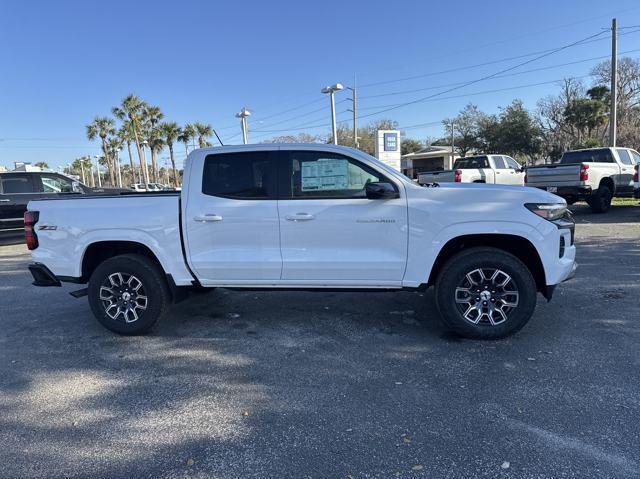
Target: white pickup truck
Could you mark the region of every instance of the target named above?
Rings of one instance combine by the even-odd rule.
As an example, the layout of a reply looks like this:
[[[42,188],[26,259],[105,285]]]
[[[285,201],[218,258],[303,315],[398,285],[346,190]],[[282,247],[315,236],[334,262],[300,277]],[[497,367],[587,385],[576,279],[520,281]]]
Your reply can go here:
[[[453,170],[423,172],[418,175],[418,184],[425,185],[446,182],[469,183],[481,183],[515,185],[524,186],[524,172],[521,166],[511,157],[504,155],[480,155],[476,156],[458,158],[453,165]]]
[[[189,289],[224,288],[379,290],[423,289],[434,284],[437,306],[446,325],[463,336],[478,338],[500,338],[518,330],[532,317],[538,291],[550,300],[554,287],[571,276],[575,268],[574,226],[563,199],[536,189],[487,185],[445,185],[438,187],[422,187],[360,150],[330,145],[285,144],[218,147],[197,150],[188,155],[182,193],[126,194],[110,197],[84,197],[30,202],[25,216],[26,238],[34,263],[29,266],[36,286],[60,286],[61,282],[88,283],[88,287],[71,294],[77,297],[87,294],[92,312],[107,329],[123,334],[139,334],[151,329],[166,312],[172,302],[183,298]]]
[[[634,176],[635,168],[640,162],[640,154],[634,150],[626,148],[595,148],[565,152],[558,163],[554,164],[528,167],[526,171],[526,185],[539,188],[563,197],[570,205],[579,200],[585,200],[594,212],[603,213],[609,209],[613,197],[631,197],[634,192]]]

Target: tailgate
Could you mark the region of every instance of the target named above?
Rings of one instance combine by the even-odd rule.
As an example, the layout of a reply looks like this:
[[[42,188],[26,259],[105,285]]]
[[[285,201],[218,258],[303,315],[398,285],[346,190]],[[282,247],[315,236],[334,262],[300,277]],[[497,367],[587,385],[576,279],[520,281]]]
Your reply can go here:
[[[549,165],[527,168],[527,186],[537,187],[560,186],[580,186],[580,163],[574,164],[565,164]]]
[[[454,174],[453,170],[448,170],[446,171],[435,171],[420,173],[418,175],[418,184],[426,184],[444,182],[454,182]]]

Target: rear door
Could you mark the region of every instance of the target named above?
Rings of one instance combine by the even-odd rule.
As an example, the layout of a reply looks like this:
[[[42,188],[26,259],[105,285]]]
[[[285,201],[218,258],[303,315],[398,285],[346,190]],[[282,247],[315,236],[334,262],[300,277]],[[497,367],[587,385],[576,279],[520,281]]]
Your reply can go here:
[[[400,285],[404,275],[407,257],[408,227],[406,196],[402,184],[356,158],[334,152],[307,150],[281,150],[284,161],[281,185],[284,191],[278,203],[283,264],[282,280],[311,284],[350,285]],[[390,182],[399,194],[395,199],[367,199],[364,188],[367,182]]]
[[[9,173],[0,175],[0,230],[5,231],[22,229],[24,225],[23,221],[23,216],[29,201],[39,197],[35,183],[33,174],[23,173]]]
[[[496,184],[511,184],[510,175],[510,169],[508,168],[503,156],[499,155],[490,155],[494,165],[495,181]]]
[[[508,184],[521,186],[524,185],[524,173],[518,162],[512,158],[507,156],[503,156],[504,160],[508,169],[508,173],[507,176],[508,180]]]
[[[282,263],[278,220],[277,151],[241,151],[210,154],[203,158],[193,157],[182,221],[186,235],[186,247],[191,267],[201,282],[207,284],[261,283],[276,281],[281,277]]]
[[[629,194],[633,192],[634,185],[633,180],[635,163],[629,150],[624,148],[618,148],[616,149],[620,163],[620,173],[617,186],[617,193]]]

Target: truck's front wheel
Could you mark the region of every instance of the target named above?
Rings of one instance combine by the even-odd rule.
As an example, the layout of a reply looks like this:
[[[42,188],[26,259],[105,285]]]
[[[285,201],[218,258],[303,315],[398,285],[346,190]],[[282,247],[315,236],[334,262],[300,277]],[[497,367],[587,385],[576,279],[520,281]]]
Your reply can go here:
[[[450,329],[464,337],[479,339],[497,339],[513,334],[522,328],[530,319],[535,308],[537,291],[536,284],[530,271],[518,258],[504,251],[494,248],[478,247],[462,251],[450,259],[444,266],[438,277],[436,285],[436,302],[443,321]]]
[[[166,281],[159,267],[150,259],[141,255],[127,254],[117,256],[104,261],[95,269],[90,278],[88,288],[89,304],[94,315],[103,326],[110,330],[120,334],[133,335],[145,333],[155,325],[170,306],[170,295]]]

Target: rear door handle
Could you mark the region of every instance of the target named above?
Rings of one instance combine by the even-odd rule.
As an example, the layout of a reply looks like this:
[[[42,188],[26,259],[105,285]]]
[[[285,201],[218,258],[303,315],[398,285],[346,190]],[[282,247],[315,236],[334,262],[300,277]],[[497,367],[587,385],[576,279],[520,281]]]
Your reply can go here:
[[[206,214],[204,215],[199,215],[195,217],[194,218],[195,221],[200,222],[218,222],[223,220],[223,217],[219,215],[215,214]]]
[[[307,221],[315,219],[314,215],[306,213],[297,213],[293,215],[286,215],[285,218],[286,220],[295,222],[302,221]]]
[[[5,203],[5,202],[9,202],[12,200],[8,199],[0,199],[0,202]]]

